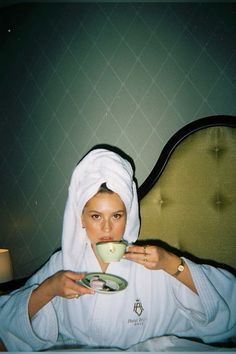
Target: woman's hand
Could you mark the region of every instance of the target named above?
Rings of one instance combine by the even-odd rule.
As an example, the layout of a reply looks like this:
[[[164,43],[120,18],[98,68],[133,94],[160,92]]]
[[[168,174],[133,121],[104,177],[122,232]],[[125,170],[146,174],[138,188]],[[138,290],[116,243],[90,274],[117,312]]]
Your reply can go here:
[[[80,280],[85,276],[82,274],[70,271],[59,271],[50,277],[46,279],[35,289],[33,291],[30,298],[28,307],[29,313],[29,317],[31,318],[44,306],[49,302],[56,296],[59,296],[68,299],[78,298],[82,295],[89,294],[93,294],[94,291],[83,286],[76,282]]]
[[[128,247],[128,251],[124,256],[124,258],[134,261],[143,265],[147,268],[150,269],[155,270],[164,269],[165,271],[165,267],[168,262],[169,256],[169,252],[162,248],[154,245],[145,245],[143,246],[130,246]]]
[[[70,271],[59,271],[52,276],[46,279],[42,284],[42,286],[46,287],[48,295],[52,298],[56,296],[60,296],[65,298],[70,299],[83,295],[88,294],[93,294],[94,292],[90,289],[89,289],[78,283],[77,282],[83,278],[84,274],[74,272]]]
[[[147,244],[143,246],[129,246],[128,251],[124,256],[124,258],[131,260],[143,265],[147,268],[153,270],[163,270],[169,274],[175,276],[177,268],[181,261],[180,257],[164,249],[164,248],[153,245],[148,246]],[[197,291],[194,283],[189,269],[186,263],[184,269],[178,276],[178,280],[190,288],[193,292],[197,293]]]

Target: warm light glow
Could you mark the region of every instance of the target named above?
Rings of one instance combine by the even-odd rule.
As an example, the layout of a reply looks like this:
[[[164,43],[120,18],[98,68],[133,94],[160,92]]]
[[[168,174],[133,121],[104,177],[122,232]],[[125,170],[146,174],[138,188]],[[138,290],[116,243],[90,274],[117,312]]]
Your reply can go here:
[[[13,272],[11,259],[9,250],[7,249],[0,249],[0,283],[3,283],[9,281],[13,279]]]

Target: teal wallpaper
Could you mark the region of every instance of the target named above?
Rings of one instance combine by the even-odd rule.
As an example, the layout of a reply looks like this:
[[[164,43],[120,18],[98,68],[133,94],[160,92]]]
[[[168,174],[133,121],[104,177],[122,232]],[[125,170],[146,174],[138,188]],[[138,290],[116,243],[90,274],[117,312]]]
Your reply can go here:
[[[217,114],[236,115],[236,7],[234,3],[184,3],[126,2],[28,3],[0,7],[1,39],[1,95],[0,202],[1,224],[0,247],[10,247],[16,277],[28,275],[43,263],[60,244],[62,221],[70,176],[78,160],[95,144],[106,143],[118,146],[134,158],[136,166],[136,175],[140,185],[154,165],[165,143],[181,127],[191,121],[205,116]]]

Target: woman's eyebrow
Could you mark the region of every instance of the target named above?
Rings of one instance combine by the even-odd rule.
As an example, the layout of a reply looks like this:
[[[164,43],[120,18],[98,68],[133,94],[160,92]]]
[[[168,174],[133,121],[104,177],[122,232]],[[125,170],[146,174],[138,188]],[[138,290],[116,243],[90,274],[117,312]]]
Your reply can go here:
[[[124,209],[118,209],[120,210],[116,210],[112,212],[112,214],[117,213],[125,213],[126,210]],[[92,209],[90,211],[88,208],[88,212],[91,213],[96,213],[100,214],[104,212]]]
[[[90,209],[92,210],[88,209],[88,212],[91,213],[100,213],[102,212],[96,210]]]

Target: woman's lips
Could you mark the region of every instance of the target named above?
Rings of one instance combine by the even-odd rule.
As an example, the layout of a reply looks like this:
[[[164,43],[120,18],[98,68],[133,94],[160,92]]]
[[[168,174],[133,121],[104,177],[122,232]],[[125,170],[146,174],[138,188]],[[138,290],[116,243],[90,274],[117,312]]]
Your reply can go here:
[[[100,237],[99,240],[99,242],[106,242],[113,241],[113,238],[109,236],[103,236],[105,237]]]

